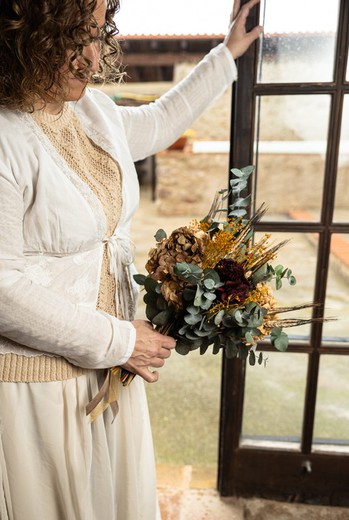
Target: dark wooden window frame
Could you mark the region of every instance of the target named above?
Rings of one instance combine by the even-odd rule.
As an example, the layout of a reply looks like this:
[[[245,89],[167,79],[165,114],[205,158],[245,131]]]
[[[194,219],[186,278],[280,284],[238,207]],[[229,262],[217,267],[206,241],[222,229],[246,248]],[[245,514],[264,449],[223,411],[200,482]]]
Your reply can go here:
[[[245,364],[239,360],[223,360],[220,429],[218,488],[222,496],[263,496],[269,498],[338,505],[349,505],[349,455],[334,453],[313,453],[312,446],[317,387],[320,359],[324,355],[349,355],[349,346],[322,344],[322,323],[312,324],[310,343],[290,344],[288,352],[308,354],[309,359],[306,386],[301,444],[300,451],[288,451],[284,449],[271,449],[255,447],[244,447],[240,445],[242,426],[245,373]],[[317,263],[314,301],[325,302],[327,275],[329,267],[331,236],[336,233],[349,233],[349,223],[333,223],[336,188],[337,167],[341,133],[340,123],[342,116],[344,95],[349,93],[349,85],[346,80],[349,38],[349,2],[341,0],[340,7],[338,35],[335,62],[334,81],[330,83],[266,84],[257,83],[258,45],[254,45],[238,62],[239,81],[233,86],[230,168],[243,166],[253,163],[254,126],[257,96],[328,94],[331,98],[331,107],[321,217],[319,222],[300,222],[286,221],[261,222],[257,227],[258,231],[306,233],[317,233],[319,237],[319,250]],[[251,14],[248,22],[250,27],[258,23],[259,16],[258,7]],[[322,307],[314,310],[314,316],[322,316]],[[262,350],[269,350],[268,345],[261,345]],[[311,466],[312,472],[306,471]]]

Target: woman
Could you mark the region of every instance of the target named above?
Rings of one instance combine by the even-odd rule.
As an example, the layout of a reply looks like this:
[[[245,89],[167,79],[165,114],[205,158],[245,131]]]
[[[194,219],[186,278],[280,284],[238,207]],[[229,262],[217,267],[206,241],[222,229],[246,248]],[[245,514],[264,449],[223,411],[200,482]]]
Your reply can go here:
[[[113,71],[112,63],[117,55],[113,17],[118,8],[119,0],[2,0],[0,7],[0,400],[1,439],[0,446],[0,520],[87,520],[91,519],[152,520],[159,517],[157,503],[152,442],[143,381],[156,382],[159,374],[152,369],[162,367],[175,345],[174,339],[160,335],[145,321],[133,320],[136,292],[133,282],[133,249],[129,239],[130,220],[138,205],[138,183],[133,163],[166,147],[182,133],[209,103],[237,77],[234,62],[261,33],[259,26],[247,34],[244,26],[248,12],[259,0],[251,0],[240,10],[239,2],[235,3],[230,30],[225,42],[212,51],[185,80],[155,103],[144,107],[117,107],[103,93],[86,87],[94,74]]]

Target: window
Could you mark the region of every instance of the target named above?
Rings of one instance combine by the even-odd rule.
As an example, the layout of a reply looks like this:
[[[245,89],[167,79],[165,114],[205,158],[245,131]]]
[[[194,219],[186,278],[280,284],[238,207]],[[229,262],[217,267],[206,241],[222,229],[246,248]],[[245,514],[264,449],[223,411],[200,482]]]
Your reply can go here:
[[[268,355],[268,367],[245,367],[240,360],[223,360],[219,479],[219,490],[224,495],[237,494],[345,505],[349,505],[349,394],[347,388],[349,353],[349,161],[348,106],[349,92],[347,60],[349,37],[349,3],[344,0],[329,2],[318,0],[264,0],[251,16],[251,26],[261,22],[265,28],[264,40],[239,60],[239,81],[234,90],[230,167],[241,167],[252,163],[257,166],[253,187],[255,206],[265,201],[270,210],[257,227],[257,232],[271,232],[275,238],[292,237],[291,243],[282,251],[284,262],[292,267],[299,283],[286,297],[289,301],[321,303],[314,310],[314,317],[336,316],[338,321],[320,322],[292,331],[288,353],[273,352],[266,343],[260,346]]]

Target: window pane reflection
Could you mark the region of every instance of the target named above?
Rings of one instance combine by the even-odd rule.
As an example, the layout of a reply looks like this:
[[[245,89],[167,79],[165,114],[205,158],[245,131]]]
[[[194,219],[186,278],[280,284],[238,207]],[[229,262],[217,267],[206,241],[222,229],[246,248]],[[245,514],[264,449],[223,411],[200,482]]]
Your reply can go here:
[[[330,2],[326,0],[294,0],[290,2],[283,0],[265,0],[261,3],[260,22],[264,27],[264,35],[262,41],[259,68],[259,82],[270,83],[319,82],[333,81],[335,47],[336,43],[339,6],[339,0],[334,0]]]
[[[257,104],[255,156],[254,161],[258,165],[256,193],[256,204],[266,203],[268,210],[265,220],[276,219],[284,220],[291,219],[311,221],[319,221],[320,214],[327,142],[330,102],[330,96],[324,95],[286,95],[282,96],[265,96],[257,98]]]
[[[302,427],[303,409],[307,364],[307,355],[269,352],[264,356],[268,358],[266,365],[247,367],[245,392],[242,437],[244,443],[256,443],[270,441],[284,441],[295,442],[298,448],[301,435]]]
[[[314,432],[314,449],[320,448],[320,446],[327,446],[327,450],[332,445],[344,451],[349,451],[349,396],[348,387],[349,357],[339,356],[322,356],[320,366]]]
[[[334,221],[349,222],[349,208],[348,204],[349,194],[349,122],[349,96],[345,95],[341,131],[341,138],[338,162],[338,169],[336,193],[336,205],[334,215]]]
[[[323,332],[323,340],[335,345],[339,343],[344,343],[348,344],[349,340],[349,300],[348,296],[349,292],[349,234],[333,234],[331,241],[331,249],[330,264],[327,287],[327,292],[325,310],[325,315],[336,317],[336,321],[324,323]]]

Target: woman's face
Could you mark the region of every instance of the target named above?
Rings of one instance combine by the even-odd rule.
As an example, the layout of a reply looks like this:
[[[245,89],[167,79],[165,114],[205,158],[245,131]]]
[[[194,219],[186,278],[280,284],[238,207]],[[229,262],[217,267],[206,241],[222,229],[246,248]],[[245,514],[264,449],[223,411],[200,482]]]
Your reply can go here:
[[[77,101],[83,96],[88,82],[79,80],[65,67],[62,72],[67,74],[68,90],[64,101]],[[92,62],[90,73],[92,75],[98,71],[101,51],[101,43],[97,37],[96,40],[84,47],[83,55]],[[98,0],[96,8],[94,12],[94,16],[99,28],[104,27],[107,4],[107,0]],[[60,102],[55,103],[50,103],[46,105],[45,109],[47,112],[56,113],[60,112],[62,106]],[[96,38],[98,35],[98,31],[96,28]]]

